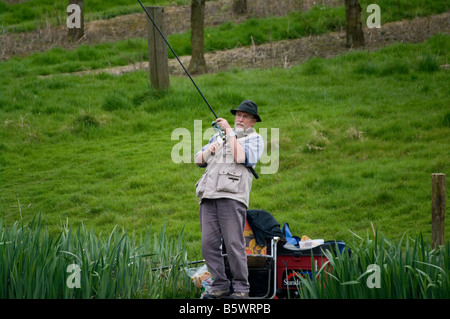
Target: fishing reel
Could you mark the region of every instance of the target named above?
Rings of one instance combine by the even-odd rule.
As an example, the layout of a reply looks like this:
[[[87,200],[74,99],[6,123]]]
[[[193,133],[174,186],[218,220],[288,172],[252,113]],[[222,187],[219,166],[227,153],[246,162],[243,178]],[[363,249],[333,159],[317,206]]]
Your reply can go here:
[[[226,133],[225,132],[221,127],[216,121],[213,121],[212,124],[213,128],[216,133],[219,133],[219,137],[220,136],[222,140],[225,140]]]

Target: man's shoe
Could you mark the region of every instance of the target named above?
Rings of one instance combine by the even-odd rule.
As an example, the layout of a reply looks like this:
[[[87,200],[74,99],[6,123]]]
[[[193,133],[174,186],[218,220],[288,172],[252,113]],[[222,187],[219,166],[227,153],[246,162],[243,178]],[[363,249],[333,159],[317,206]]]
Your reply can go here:
[[[249,297],[249,293],[247,292],[233,292],[235,293],[231,294],[230,299],[248,299]]]
[[[230,293],[229,289],[225,290],[213,290],[205,293],[201,298],[202,299],[219,299],[228,297]]]

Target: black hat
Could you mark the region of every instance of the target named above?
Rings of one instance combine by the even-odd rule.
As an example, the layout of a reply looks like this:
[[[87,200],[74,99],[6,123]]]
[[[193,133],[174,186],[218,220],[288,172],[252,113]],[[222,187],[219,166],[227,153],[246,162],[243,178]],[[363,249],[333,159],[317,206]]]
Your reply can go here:
[[[235,116],[237,111],[241,111],[246,112],[251,114],[256,118],[257,122],[261,122],[261,119],[258,114],[258,109],[257,104],[250,100],[244,100],[238,107],[237,109],[234,109],[230,111]]]

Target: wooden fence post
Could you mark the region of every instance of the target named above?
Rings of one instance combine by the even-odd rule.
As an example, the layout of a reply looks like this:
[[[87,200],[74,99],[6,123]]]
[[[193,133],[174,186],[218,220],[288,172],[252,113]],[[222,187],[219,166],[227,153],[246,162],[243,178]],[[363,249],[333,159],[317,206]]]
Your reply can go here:
[[[444,229],[445,231],[445,207],[446,201],[445,178],[445,174],[437,173],[432,175],[432,246],[437,247],[445,244]]]
[[[170,86],[168,62],[168,56],[167,45],[157,30],[149,19],[147,19],[149,61],[150,81],[153,88],[157,90],[168,90]],[[165,36],[166,33],[166,27],[163,7],[146,7],[147,11],[154,20],[158,27]]]

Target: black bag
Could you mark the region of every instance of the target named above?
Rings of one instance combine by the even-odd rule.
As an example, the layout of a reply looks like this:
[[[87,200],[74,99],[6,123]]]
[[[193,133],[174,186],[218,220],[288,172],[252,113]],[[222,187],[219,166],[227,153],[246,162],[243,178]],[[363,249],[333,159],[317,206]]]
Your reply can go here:
[[[271,239],[277,236],[283,241],[285,241],[285,237],[280,227],[280,225],[272,215],[268,212],[264,210],[256,209],[254,210],[247,210],[247,219],[255,235],[256,241],[260,246],[266,246],[267,242],[266,239]]]

